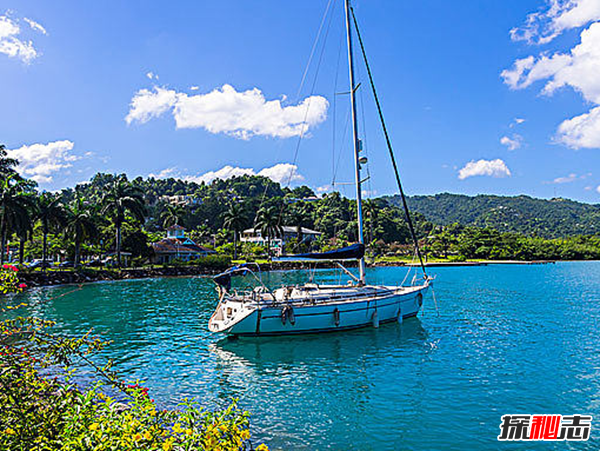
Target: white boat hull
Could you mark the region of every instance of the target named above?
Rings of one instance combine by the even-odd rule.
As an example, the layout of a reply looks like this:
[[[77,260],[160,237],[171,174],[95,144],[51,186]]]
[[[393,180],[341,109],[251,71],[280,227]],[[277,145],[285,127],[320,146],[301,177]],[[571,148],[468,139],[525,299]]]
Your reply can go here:
[[[316,302],[300,298],[290,299],[283,302],[260,303],[244,302],[238,299],[225,299],[221,301],[209,323],[209,329],[214,332],[220,332],[237,336],[265,336],[331,332],[366,327],[377,327],[383,323],[397,321],[416,316],[421,308],[428,285],[413,287],[368,287],[356,289],[351,298],[338,300],[320,297]]]

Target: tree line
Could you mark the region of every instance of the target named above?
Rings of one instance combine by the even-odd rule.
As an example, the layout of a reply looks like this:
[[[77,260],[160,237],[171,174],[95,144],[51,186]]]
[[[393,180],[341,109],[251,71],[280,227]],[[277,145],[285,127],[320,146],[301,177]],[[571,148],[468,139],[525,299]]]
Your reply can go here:
[[[271,241],[282,236],[284,226],[297,227],[297,239],[289,240],[284,250],[288,253],[333,249],[356,241],[357,218],[354,202],[336,191],[319,197],[307,186],[288,188],[262,176],[244,176],[223,180],[218,179],[208,184],[172,179],[136,178],[130,181],[125,174],[97,174],[88,182],[53,193],[38,190],[37,183],[18,174],[18,163],[0,146],[0,244],[2,262],[7,258],[7,248],[18,249],[19,262],[41,257],[43,268],[50,255],[61,254],[78,266],[86,259],[114,253],[115,264],[120,266],[124,250],[132,254],[134,264],[145,264],[152,256],[152,243],[164,238],[164,229],[174,225],[183,226],[194,241],[235,259],[242,257],[248,259],[270,255]],[[441,225],[428,220],[422,213],[412,213],[421,246],[429,257],[463,259],[581,259],[600,258],[600,241],[597,234],[548,239],[532,234],[501,232],[495,228],[464,225],[459,223]],[[403,211],[388,198],[377,198],[364,201],[365,240],[370,258],[411,256],[413,251]],[[240,242],[241,231],[254,228],[268,241],[265,247]],[[322,232],[319,239],[309,243],[302,239],[302,227]]]

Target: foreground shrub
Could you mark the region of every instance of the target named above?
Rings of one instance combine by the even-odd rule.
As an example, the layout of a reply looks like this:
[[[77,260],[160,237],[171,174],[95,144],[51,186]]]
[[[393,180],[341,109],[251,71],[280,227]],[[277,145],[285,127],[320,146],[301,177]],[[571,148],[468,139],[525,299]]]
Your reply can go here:
[[[26,288],[26,284],[20,283],[17,274],[19,270],[15,266],[8,264],[3,264],[0,270],[0,295],[3,295],[11,293],[17,293],[23,291],[24,288]]]
[[[97,354],[108,344],[89,334],[79,338],[70,338],[51,333],[52,322],[31,318],[18,318],[0,321],[0,449],[13,451],[48,450],[80,451],[87,450],[113,450],[117,451],[138,450],[203,450],[236,451],[253,449],[250,439],[248,413],[239,410],[234,401],[226,410],[214,412],[203,410],[195,401],[185,400],[173,410],[158,409],[147,388],[138,383],[127,385],[121,382],[110,361],[101,366],[96,365]],[[97,376],[84,387],[73,382],[84,380],[75,376],[77,368],[85,368],[88,375],[90,370]],[[266,445],[259,445],[255,450],[266,451]]]

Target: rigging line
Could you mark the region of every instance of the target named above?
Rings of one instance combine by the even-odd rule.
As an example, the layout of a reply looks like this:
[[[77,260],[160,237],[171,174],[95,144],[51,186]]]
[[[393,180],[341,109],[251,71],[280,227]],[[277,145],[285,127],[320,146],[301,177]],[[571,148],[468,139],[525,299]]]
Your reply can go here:
[[[336,160],[335,161],[336,139],[336,129],[337,107],[337,91],[339,76],[339,72],[342,46],[343,42],[343,29],[340,29],[340,33],[337,59],[335,77],[334,82],[333,99],[333,103],[332,144],[332,182],[335,178]]]
[[[389,153],[392,163],[397,183],[411,234],[414,244],[424,276],[427,278],[427,274],[418,243],[418,241],[408,207],[405,195],[402,186],[395,157],[387,129],[379,100],[366,54],[363,42],[360,33],[356,17],[352,7],[350,9],[353,19],[353,20],[367,72],[374,97]]]
[[[329,14],[329,20],[325,34],[323,39],[323,43],[317,64],[315,73],[309,97],[308,98],[306,109],[295,151],[292,165],[286,186],[287,187],[290,185],[296,171],[295,166],[303,137],[308,128],[306,123],[311,103],[319,73],[323,57],[325,46],[331,25],[333,14]],[[283,209],[283,203],[280,214],[280,220]],[[328,8],[325,15],[329,12]],[[329,6],[333,0],[330,0]]]
[[[318,45],[325,22],[331,6],[336,0],[329,0],[326,8],[323,14],[319,28],[314,40],[310,55],[306,65],[304,71],[296,96],[296,103],[298,103],[300,98],[300,94],[313,59],[314,53]],[[292,164],[295,165],[300,144],[304,133],[305,127],[302,127],[301,132],[295,153],[294,160]],[[266,197],[268,191],[269,183],[266,183],[259,206],[259,209],[263,207]],[[312,95],[314,91],[314,83],[308,101],[303,123],[305,125]],[[288,187],[293,177],[295,171],[292,168],[287,184]],[[331,23],[331,19],[330,17],[327,34]],[[322,56],[322,51],[319,61],[319,66]],[[318,73],[318,67],[317,69],[317,75]]]
[[[318,31],[316,36],[303,74],[296,96],[296,101],[298,101],[300,97],[300,94],[307,76],[310,67],[312,62],[313,57],[319,41],[325,21],[331,5],[335,0],[329,0],[321,21]]]
[[[339,170],[341,159],[343,152],[344,142],[348,131],[350,119],[350,108],[348,108],[346,112],[346,117],[344,129],[339,150],[337,161],[335,164],[335,168],[332,181],[332,187],[335,186],[336,179],[338,170]]]

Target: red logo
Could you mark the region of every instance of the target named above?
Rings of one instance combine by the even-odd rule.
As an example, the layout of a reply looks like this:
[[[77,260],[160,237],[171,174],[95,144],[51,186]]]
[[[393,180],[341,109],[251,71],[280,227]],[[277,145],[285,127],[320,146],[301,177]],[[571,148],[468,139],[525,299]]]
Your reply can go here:
[[[590,436],[592,416],[578,414],[570,415],[547,414],[543,415],[516,414],[502,416],[502,422],[500,425],[501,434],[497,437],[499,441],[524,441],[528,440],[539,441],[587,441]]]

